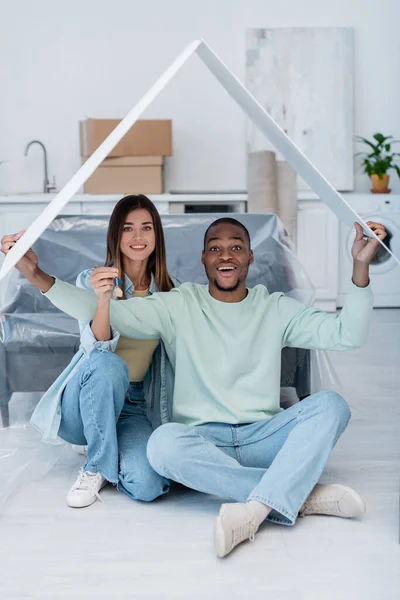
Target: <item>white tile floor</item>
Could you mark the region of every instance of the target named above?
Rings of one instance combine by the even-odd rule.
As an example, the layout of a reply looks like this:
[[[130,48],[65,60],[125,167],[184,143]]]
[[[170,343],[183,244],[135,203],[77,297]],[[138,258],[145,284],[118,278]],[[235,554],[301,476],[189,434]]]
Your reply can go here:
[[[112,489],[103,491],[104,505],[99,502],[86,510],[71,510],[65,504],[65,495],[80,463],[80,457],[74,455],[60,462],[39,482],[27,484],[9,499],[0,517],[0,596],[1,600],[48,599],[78,600],[82,598],[149,599],[153,598],[190,599],[208,599],[265,598],[276,600],[398,600],[400,596],[400,547],[398,540],[400,441],[400,310],[376,310],[368,345],[360,351],[331,355],[353,412],[352,423],[333,453],[323,478],[328,481],[339,481],[354,486],[365,498],[368,508],[366,518],[361,522],[322,517],[301,518],[293,529],[268,524],[260,531],[254,543],[244,545],[223,561],[215,558],[212,543],[212,524],[221,501],[193,492],[177,489],[167,497],[152,504],[135,503]]]

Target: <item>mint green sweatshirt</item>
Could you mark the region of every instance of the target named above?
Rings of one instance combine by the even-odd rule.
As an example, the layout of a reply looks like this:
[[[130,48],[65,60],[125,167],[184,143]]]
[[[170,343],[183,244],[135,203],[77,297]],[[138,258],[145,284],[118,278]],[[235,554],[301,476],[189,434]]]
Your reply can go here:
[[[309,307],[281,293],[270,294],[262,284],[248,290],[247,298],[237,303],[225,303],[212,298],[206,285],[186,283],[168,292],[156,293],[151,296],[120,301],[111,300],[111,324],[124,336],[139,339],[162,338],[175,373],[175,384],[173,402],[173,421],[195,426],[207,422],[220,422],[234,424],[255,422],[272,416],[280,411],[280,385],[281,349],[286,346],[311,349],[348,350],[363,345],[367,335],[373,304],[373,297],[370,287],[360,289],[351,283],[346,303],[339,315],[331,314]],[[97,302],[95,294],[56,279],[55,285],[44,295],[58,308],[82,322],[89,322],[95,314]]]

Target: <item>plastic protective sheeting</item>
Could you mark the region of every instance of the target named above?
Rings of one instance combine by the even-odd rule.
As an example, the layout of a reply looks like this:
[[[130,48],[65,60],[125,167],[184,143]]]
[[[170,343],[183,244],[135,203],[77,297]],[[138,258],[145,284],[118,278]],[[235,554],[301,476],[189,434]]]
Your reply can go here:
[[[71,462],[75,457],[71,448],[63,441],[56,445],[52,445],[51,449],[41,441],[40,434],[29,424],[0,429],[0,479],[1,483],[0,494],[0,510],[11,494],[21,485],[40,479],[46,475],[53,466],[61,460]]]
[[[14,269],[0,285],[0,413],[2,418],[0,432],[0,507],[13,490],[21,483],[42,477],[62,458],[68,457],[69,447],[63,443],[49,446],[40,441],[40,437],[29,424],[29,419],[41,393],[45,392],[69,362],[79,346],[79,332],[77,322],[54,307],[39,291],[34,288]],[[274,214],[233,214],[249,229],[256,261],[249,269],[248,287],[263,283],[271,293],[281,291],[309,305],[313,303],[315,291],[307,275],[297,259],[291,242],[281,222]],[[63,280],[74,283],[78,274],[85,269],[104,264],[108,216],[59,216],[34,245],[42,269]],[[208,225],[218,217],[231,215],[190,214],[162,216],[166,240],[169,272],[182,283],[187,281],[206,283],[207,279],[200,261],[204,235]],[[295,388],[298,396],[302,397],[323,389],[339,389],[339,383],[325,352],[293,349],[284,349],[282,355],[282,369],[281,386]]]

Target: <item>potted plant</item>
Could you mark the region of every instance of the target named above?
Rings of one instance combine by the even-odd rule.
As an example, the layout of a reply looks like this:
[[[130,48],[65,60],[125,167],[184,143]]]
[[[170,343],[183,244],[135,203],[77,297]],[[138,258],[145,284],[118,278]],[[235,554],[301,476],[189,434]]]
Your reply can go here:
[[[392,136],[385,136],[380,133],[373,134],[373,142],[360,136],[356,137],[357,141],[361,142],[369,146],[368,152],[359,152],[354,156],[362,156],[362,164],[364,171],[371,178],[372,186],[371,192],[376,193],[390,193],[391,190],[388,187],[390,177],[387,173],[390,169],[394,169],[400,179],[400,168],[395,162],[400,153],[392,151],[392,144],[399,143],[400,140],[394,140]]]

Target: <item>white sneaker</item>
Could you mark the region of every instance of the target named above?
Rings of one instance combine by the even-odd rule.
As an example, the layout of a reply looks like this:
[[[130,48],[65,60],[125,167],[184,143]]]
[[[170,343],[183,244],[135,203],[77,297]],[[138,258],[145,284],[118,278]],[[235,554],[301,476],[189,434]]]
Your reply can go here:
[[[98,492],[107,484],[107,480],[99,473],[93,473],[84,471],[81,469],[76,481],[69,491],[66,500],[69,507],[80,508],[88,506],[94,503],[98,499],[102,501]]]
[[[252,512],[245,503],[231,503],[229,504],[222,504],[219,514],[215,521],[214,538],[216,553],[218,557],[223,557],[230,553],[237,545],[244,541],[248,540],[253,541],[258,528]]]
[[[317,514],[334,516],[346,518],[358,518],[363,516],[366,510],[366,506],[359,494],[349,487],[339,484],[317,484],[306,501],[303,505],[299,512],[299,516],[313,515]]]

